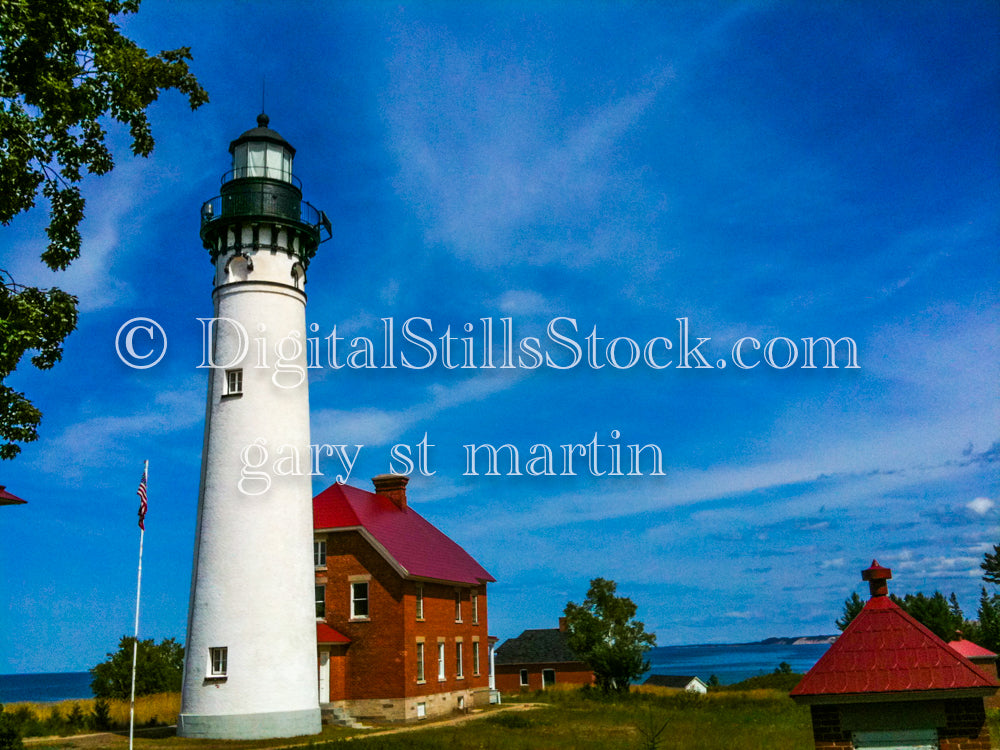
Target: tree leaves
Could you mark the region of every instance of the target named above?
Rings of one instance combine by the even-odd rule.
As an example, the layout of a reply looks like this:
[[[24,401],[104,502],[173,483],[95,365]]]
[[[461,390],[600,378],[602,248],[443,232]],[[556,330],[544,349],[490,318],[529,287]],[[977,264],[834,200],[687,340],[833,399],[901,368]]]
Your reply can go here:
[[[638,607],[628,598],[615,596],[616,586],[614,581],[598,578],[592,580],[587,596],[581,606],[571,602],[566,605],[565,612],[569,647],[594,670],[597,686],[605,693],[626,693],[630,683],[649,669],[649,662],[644,659],[645,652],[655,645],[655,635],[644,631],[644,623],[634,620]]]
[[[32,287],[19,287],[0,270],[0,328],[0,442],[0,459],[13,458],[20,450],[19,444],[37,439],[37,428],[42,415],[23,395],[2,383],[15,370],[24,354],[29,350],[36,351],[30,362],[39,369],[49,369],[62,358],[62,341],[77,326],[77,298],[59,289],[40,290]]]
[[[179,691],[182,682],[184,650],[182,645],[170,637],[157,644],[151,639],[139,640],[136,661],[136,696]],[[128,700],[131,695],[132,666],[134,637],[122,636],[117,652],[107,654],[107,660],[90,669],[92,676],[91,688],[96,698]]]
[[[85,200],[77,185],[85,173],[103,175],[113,170],[114,162],[106,143],[104,123],[110,119],[128,127],[133,155],[148,156],[155,146],[146,111],[163,90],[173,89],[185,95],[192,110],[207,102],[208,96],[189,69],[190,48],[184,47],[153,56],[120,33],[115,17],[139,11],[139,0],[0,0],[0,223],[7,225],[19,214],[34,208],[40,191],[48,205],[47,245],[39,257],[52,270],[63,270],[80,255],[81,241],[79,226],[85,215]],[[11,458],[21,451],[17,444],[35,440],[41,415],[24,395],[2,384],[28,349],[40,352],[31,361],[39,368],[51,367],[61,356],[61,342],[76,326],[76,298],[57,289],[43,290],[19,287],[0,269],[3,291],[0,301],[0,414],[0,458]]]

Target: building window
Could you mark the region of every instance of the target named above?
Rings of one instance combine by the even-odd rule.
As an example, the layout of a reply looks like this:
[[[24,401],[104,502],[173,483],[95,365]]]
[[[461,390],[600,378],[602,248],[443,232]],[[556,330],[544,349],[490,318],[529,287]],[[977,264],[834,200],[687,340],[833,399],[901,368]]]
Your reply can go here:
[[[473,644],[473,674],[477,677],[480,673],[480,645],[478,641],[474,641]]]
[[[351,584],[351,619],[369,619],[369,586],[368,582],[355,582]]]
[[[226,370],[226,391],[225,395],[229,396],[240,395],[243,393],[243,373],[242,369]]]
[[[326,540],[314,540],[314,567],[326,567],[327,561]]]
[[[542,669],[542,679],[543,689],[551,686],[556,683],[555,670],[551,669]]]
[[[422,584],[417,584],[416,591],[416,620],[424,620],[424,593]]]
[[[209,676],[214,678],[227,676],[228,647],[211,647],[209,650]]]
[[[438,643],[438,677],[439,681],[443,681],[446,679],[445,666],[445,644],[443,641]]]
[[[472,622],[475,626],[479,624],[479,607],[478,603],[479,599],[479,594],[472,594]]]
[[[315,585],[315,603],[316,617],[319,621],[325,618],[325,585]]]
[[[528,670],[522,669],[520,672],[520,687],[527,687],[529,683],[528,682]]]
[[[456,644],[456,677],[460,679],[464,678],[463,644],[460,640]]]
[[[426,717],[426,702],[421,702],[416,705],[416,715],[419,720]]]
[[[462,622],[461,605],[461,591],[456,589],[455,594],[455,622]]]
[[[418,642],[416,645],[417,669],[417,680],[419,684],[425,682],[425,642]]]

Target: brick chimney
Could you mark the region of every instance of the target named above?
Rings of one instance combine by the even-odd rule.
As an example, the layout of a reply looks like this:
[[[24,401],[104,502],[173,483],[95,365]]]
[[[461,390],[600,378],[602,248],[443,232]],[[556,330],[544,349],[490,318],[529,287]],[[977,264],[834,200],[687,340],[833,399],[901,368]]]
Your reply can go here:
[[[406,486],[409,480],[409,476],[394,474],[383,474],[377,476],[372,479],[376,493],[388,498],[399,508],[405,511],[407,507]]]
[[[878,597],[887,596],[888,592],[887,580],[892,578],[891,569],[880,566],[876,560],[873,560],[870,568],[862,571],[862,580],[869,582],[871,597]]]
[[[567,626],[566,617],[558,617],[559,632],[567,632]]]

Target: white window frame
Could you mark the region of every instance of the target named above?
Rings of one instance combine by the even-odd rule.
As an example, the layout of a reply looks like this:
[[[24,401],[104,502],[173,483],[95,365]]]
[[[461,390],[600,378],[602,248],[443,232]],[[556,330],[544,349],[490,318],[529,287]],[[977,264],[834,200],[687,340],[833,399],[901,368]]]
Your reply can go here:
[[[207,677],[215,679],[228,677],[228,647],[209,647],[208,653]]]
[[[325,584],[315,584],[315,594],[316,616],[317,621],[325,620],[326,614],[325,607],[326,591]]]
[[[464,679],[464,669],[463,646],[463,641],[456,641],[456,679]]]
[[[461,590],[455,590],[455,622],[459,623],[463,622],[462,618],[461,605]]]
[[[424,611],[424,589],[423,584],[417,584],[416,589],[416,620],[425,620]]]
[[[542,669],[542,690],[546,689],[548,686],[556,684],[556,669]],[[546,673],[551,673],[551,682],[546,682]]]
[[[529,687],[529,674],[527,669],[521,669],[519,672],[519,683],[521,687]]]
[[[473,641],[473,676],[480,676],[480,641]]]
[[[371,607],[370,602],[370,587],[368,581],[356,581],[350,583],[350,620],[369,620]],[[362,601],[365,603],[365,614],[358,614],[356,605]],[[364,586],[364,597],[358,596],[359,587]]]
[[[479,600],[479,593],[472,593],[472,625],[479,625],[479,608],[478,604]]]
[[[327,564],[326,560],[327,556],[327,544],[325,539],[314,540],[314,567],[319,568],[325,568]]]
[[[438,681],[445,681],[446,677],[445,652],[445,641],[438,641]]]
[[[243,394],[243,372],[242,368],[236,368],[225,371],[226,379],[226,385],[225,396],[235,396]]]
[[[422,640],[416,643],[417,673],[417,684],[423,684],[426,682],[425,667],[425,644]]]

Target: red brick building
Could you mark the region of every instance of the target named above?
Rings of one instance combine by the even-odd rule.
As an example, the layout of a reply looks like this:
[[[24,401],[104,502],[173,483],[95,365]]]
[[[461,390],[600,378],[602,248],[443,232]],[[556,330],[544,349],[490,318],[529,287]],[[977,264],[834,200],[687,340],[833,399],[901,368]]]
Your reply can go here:
[[[325,709],[342,708],[357,717],[410,720],[469,708],[489,702],[489,647],[486,584],[495,580],[469,554],[407,505],[405,476],[384,475],[374,478],[376,493],[338,484],[317,495],[313,501],[318,663],[320,702]]]
[[[514,692],[544,689],[556,684],[590,685],[594,683],[594,674],[590,666],[580,659],[568,646],[564,618],[560,618],[560,628],[526,630],[517,638],[509,639],[498,647],[495,654],[495,673],[496,687],[502,692]]]
[[[871,586],[871,598],[838,639],[792,691],[792,698],[811,707],[814,742],[817,750],[861,750],[869,748],[890,748],[920,750],[990,750],[991,746],[983,698],[996,692],[998,683],[895,604],[887,595],[891,571],[874,563],[861,575]]]

